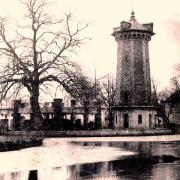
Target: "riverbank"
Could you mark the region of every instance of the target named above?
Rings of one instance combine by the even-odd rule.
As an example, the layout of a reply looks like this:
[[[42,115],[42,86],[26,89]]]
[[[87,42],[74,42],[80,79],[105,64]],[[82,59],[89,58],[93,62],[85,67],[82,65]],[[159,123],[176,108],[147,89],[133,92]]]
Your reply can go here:
[[[105,129],[101,130],[97,130],[91,131],[93,130],[81,131],[46,131],[45,134],[46,137],[107,137],[124,136],[143,136],[160,135],[167,135],[172,134],[171,130],[167,129],[160,129],[142,130],[135,130],[131,129],[127,130],[116,130]]]
[[[103,129],[101,130],[95,130],[77,131],[47,131],[41,132],[33,131],[29,132],[25,131],[9,131],[7,134],[7,135],[12,136],[27,136],[27,133],[31,135],[33,137],[42,137],[40,136],[47,137],[105,137],[124,136],[144,136],[163,135],[167,135],[172,134],[171,130],[169,129],[157,129],[139,130],[131,129],[125,130],[123,129],[119,130]]]
[[[29,134],[25,134],[27,135],[1,135],[0,138],[0,152],[8,151],[17,150],[30,147],[40,146],[42,144],[43,138],[42,136],[33,136]]]
[[[161,135],[168,135],[172,134],[171,130],[169,129],[164,129],[160,128],[162,129],[155,129],[141,130],[133,129],[123,130],[125,129],[117,130],[106,129],[98,130],[93,130],[69,131],[46,131],[42,132],[34,131],[29,132],[25,131],[9,131],[7,134],[7,135],[12,136],[27,136],[27,133],[31,135],[33,137],[42,137],[40,136],[47,137],[105,137],[124,136],[142,136]]]
[[[45,137],[67,138],[70,137],[112,137],[141,136],[151,136],[166,135],[170,135],[172,134],[171,130],[167,129],[160,129],[140,130],[136,130],[132,129],[126,130],[116,130],[105,129],[101,130],[97,130],[77,131],[29,131],[12,131],[6,132],[6,134],[0,136],[0,151],[6,151],[17,150],[30,147],[38,146],[42,145],[43,139]]]

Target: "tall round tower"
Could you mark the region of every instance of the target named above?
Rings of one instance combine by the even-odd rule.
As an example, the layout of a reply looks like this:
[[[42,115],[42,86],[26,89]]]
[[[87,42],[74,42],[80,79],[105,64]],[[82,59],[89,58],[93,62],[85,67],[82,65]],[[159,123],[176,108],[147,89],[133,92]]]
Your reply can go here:
[[[121,22],[119,27],[112,29],[114,30],[112,34],[114,36],[117,43],[117,63],[116,86],[116,98],[115,117],[115,127],[122,127],[126,128],[131,127],[140,127],[147,128],[152,127],[152,115],[154,115],[154,108],[151,101],[151,82],[150,75],[149,52],[149,46],[148,44],[151,39],[151,36],[154,35],[153,28],[153,23],[146,24],[142,24],[138,23],[134,15],[134,13],[132,10],[130,19],[128,22],[124,21]]]

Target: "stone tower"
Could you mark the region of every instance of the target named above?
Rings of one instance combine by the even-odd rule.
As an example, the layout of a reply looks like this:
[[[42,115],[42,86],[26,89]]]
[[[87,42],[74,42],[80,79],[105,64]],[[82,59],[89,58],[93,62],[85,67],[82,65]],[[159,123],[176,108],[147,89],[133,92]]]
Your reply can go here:
[[[113,108],[115,112],[115,119],[114,126],[121,128],[149,128],[153,127],[155,119],[155,107],[152,106],[151,97],[151,82],[150,75],[149,52],[149,41],[151,40],[151,36],[154,35],[153,28],[153,23],[146,24],[142,24],[138,23],[134,15],[134,13],[132,10],[130,19],[128,22],[124,21],[121,22],[119,27],[112,29],[114,30],[112,34],[114,36],[117,43],[117,63],[116,86],[117,93],[116,96],[116,106]]]

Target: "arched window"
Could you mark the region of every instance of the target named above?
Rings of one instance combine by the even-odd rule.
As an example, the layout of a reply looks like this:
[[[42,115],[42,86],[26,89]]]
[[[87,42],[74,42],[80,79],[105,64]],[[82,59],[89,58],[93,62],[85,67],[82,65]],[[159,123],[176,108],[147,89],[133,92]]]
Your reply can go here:
[[[142,124],[142,115],[140,113],[138,116],[138,124]]]

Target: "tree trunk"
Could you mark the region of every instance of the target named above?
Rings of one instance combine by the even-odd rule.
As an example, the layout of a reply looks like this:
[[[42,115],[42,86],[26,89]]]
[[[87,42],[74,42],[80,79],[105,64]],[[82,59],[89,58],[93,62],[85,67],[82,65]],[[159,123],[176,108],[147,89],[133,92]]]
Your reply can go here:
[[[40,107],[39,102],[39,85],[35,84],[32,87],[32,93],[30,101],[31,101],[31,108],[32,112],[31,117],[32,126],[33,130],[38,130],[36,131],[43,130],[43,118],[42,116]]]
[[[89,101],[84,101],[84,130],[87,130],[88,128],[88,122],[89,108]]]
[[[108,109],[108,114],[109,124],[109,128],[113,129],[114,128],[113,117],[113,113],[111,108]]]

